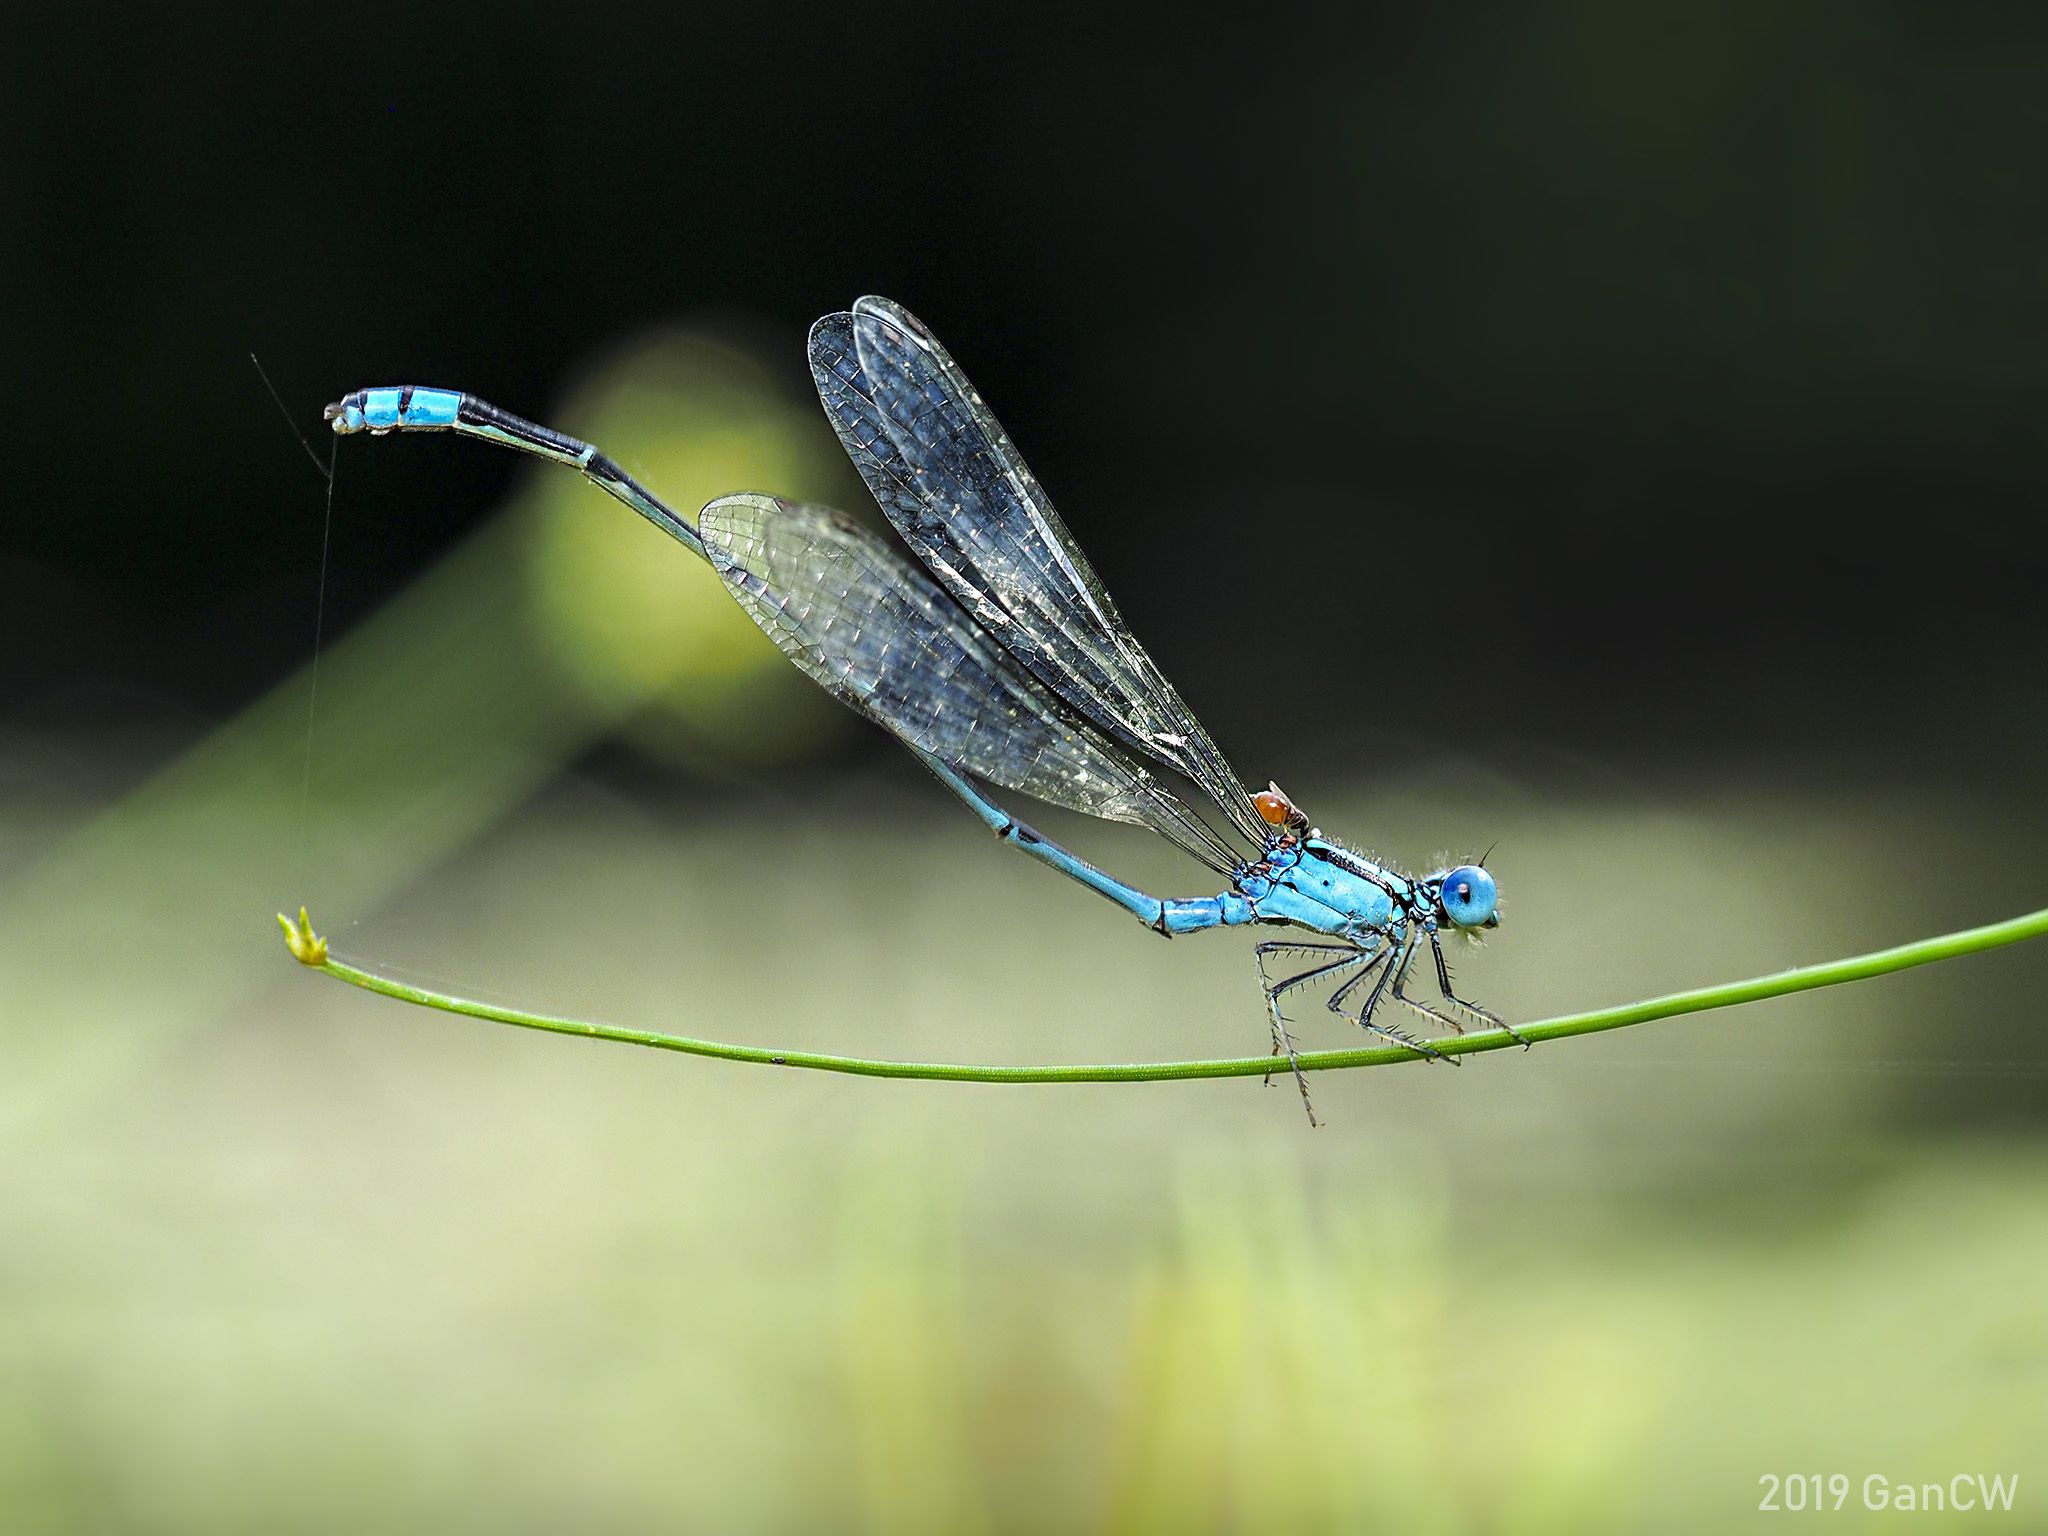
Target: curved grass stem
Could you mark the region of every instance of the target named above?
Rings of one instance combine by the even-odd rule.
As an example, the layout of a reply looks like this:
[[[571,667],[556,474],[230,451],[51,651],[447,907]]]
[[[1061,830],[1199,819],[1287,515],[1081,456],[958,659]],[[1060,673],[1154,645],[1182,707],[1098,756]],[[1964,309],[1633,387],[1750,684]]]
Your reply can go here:
[[[402,1001],[517,1027],[618,1042],[724,1060],[886,1078],[993,1083],[1119,1082],[1261,1076],[1275,1070],[1272,1055],[1137,1063],[1014,1065],[894,1061],[727,1043],[544,1015],[446,995],[353,966],[331,955],[301,908],[298,923],[279,915],[292,954],[308,967],[345,982]],[[1583,1035],[1865,979],[2048,935],[2048,908],[1996,923],[1912,942],[1882,951],[1517,1026],[1521,1036],[1532,1042]],[[1301,1052],[1298,1063],[1303,1072],[1378,1066],[1425,1059],[1417,1052],[1394,1046]],[[1444,1055],[1461,1055],[1510,1048],[1519,1043],[1503,1031],[1492,1030],[1430,1041]]]

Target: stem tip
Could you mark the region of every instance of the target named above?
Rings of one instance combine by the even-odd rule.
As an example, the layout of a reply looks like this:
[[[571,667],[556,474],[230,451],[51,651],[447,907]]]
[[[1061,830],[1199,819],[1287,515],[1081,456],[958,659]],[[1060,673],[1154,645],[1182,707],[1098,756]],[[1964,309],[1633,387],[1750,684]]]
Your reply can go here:
[[[316,969],[324,966],[328,957],[327,940],[313,930],[306,907],[301,906],[296,924],[282,912],[276,915],[284,934],[286,943],[292,954],[300,963]]]

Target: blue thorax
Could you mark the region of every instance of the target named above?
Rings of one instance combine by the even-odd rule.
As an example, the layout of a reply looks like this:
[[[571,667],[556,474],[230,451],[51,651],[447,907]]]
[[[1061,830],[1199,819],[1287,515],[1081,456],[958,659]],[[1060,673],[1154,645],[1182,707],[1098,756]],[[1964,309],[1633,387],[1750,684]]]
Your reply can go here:
[[[1413,911],[1421,895],[1414,882],[1381,867],[1361,855],[1312,833],[1306,839],[1278,832],[1269,838],[1260,859],[1241,872],[1234,884],[1263,922],[1288,922],[1329,934],[1389,931]]]

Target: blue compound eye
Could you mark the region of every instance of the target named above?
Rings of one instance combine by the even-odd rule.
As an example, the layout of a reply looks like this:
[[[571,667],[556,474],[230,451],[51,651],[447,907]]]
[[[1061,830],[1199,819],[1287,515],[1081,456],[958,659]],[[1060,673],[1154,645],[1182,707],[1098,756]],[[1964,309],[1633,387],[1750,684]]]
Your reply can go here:
[[[1441,899],[1445,914],[1460,928],[1482,927],[1495,915],[1498,896],[1496,881],[1485,869],[1475,866],[1462,866],[1447,873],[1442,879]]]

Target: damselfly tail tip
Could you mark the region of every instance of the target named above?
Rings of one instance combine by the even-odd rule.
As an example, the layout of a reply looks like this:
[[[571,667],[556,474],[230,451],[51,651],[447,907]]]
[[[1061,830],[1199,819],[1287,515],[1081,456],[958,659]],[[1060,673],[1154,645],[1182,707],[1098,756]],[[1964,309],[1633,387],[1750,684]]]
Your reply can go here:
[[[360,408],[351,405],[348,399],[326,405],[323,409],[323,418],[337,435],[348,435],[363,429],[365,423]]]

